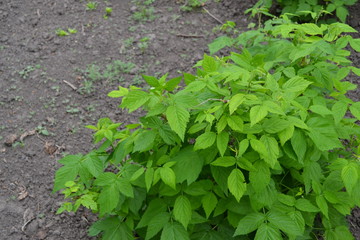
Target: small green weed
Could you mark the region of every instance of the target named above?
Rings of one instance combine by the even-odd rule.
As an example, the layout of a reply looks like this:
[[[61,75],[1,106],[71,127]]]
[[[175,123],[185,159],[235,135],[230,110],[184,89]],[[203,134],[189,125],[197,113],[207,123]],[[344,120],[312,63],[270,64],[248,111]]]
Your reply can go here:
[[[61,36],[59,37],[66,36],[70,36],[68,35],[73,34],[77,33],[77,30],[73,28],[68,28],[67,31],[60,28],[56,30],[56,35]]]
[[[91,1],[87,3],[86,6],[86,10],[92,11],[97,9],[98,4],[99,3],[95,1]]]
[[[208,0],[186,0],[184,6],[183,4],[180,8],[180,10],[185,11],[191,11],[195,8],[203,7],[207,1]]]
[[[114,10],[110,7],[106,7],[105,9],[105,13],[103,17],[104,19],[108,19],[109,17],[109,15],[110,17],[113,11]]]
[[[24,79],[28,78],[29,74],[35,70],[36,68],[34,66],[28,65],[30,66],[25,67],[23,70],[19,71],[19,75]]]
[[[154,11],[154,7],[143,6],[139,6],[140,9],[138,11],[134,12],[131,18],[136,21],[141,22],[152,21],[157,17],[154,15],[155,9]]]

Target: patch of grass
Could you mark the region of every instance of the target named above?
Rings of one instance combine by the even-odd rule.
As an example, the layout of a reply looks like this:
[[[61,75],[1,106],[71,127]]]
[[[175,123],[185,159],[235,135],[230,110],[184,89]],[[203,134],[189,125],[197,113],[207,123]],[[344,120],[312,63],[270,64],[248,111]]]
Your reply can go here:
[[[133,13],[134,14],[130,17],[134,20],[138,22],[141,22],[152,21],[157,18],[156,17],[154,13],[155,12],[154,7],[144,6],[139,6],[139,10]]]

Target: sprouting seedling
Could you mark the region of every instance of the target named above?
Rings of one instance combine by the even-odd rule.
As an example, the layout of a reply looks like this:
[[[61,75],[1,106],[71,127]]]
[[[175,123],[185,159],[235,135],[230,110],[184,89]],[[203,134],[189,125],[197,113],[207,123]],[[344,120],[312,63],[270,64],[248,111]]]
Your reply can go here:
[[[86,10],[95,10],[97,8],[98,2],[92,1],[90,3],[89,1],[86,5]]]
[[[60,36],[67,36],[70,34],[68,32],[62,29],[57,29],[56,32],[57,35]]]
[[[111,7],[106,7],[105,9],[105,13],[103,17],[104,19],[108,19],[108,18],[111,14],[113,10]]]
[[[68,28],[68,32],[71,34],[73,34],[77,33],[77,30],[73,28]]]

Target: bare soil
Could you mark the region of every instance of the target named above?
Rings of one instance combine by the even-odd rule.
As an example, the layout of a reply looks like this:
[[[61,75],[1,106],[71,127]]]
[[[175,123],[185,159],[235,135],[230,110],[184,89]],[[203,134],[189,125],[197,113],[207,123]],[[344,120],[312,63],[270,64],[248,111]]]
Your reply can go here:
[[[85,124],[95,124],[100,117],[109,117],[114,121],[127,123],[136,121],[137,113],[130,115],[117,107],[118,101],[107,97],[107,93],[117,88],[118,85],[128,86],[132,84],[142,85],[141,74],[152,75],[161,75],[169,72],[170,76],[175,77],[182,71],[191,72],[193,66],[208,50],[207,46],[218,34],[212,30],[228,20],[234,21],[241,30],[245,31],[250,21],[242,12],[254,4],[256,0],[239,1],[235,0],[208,1],[204,9],[195,9],[189,12],[180,11],[182,1],[157,0],[147,8],[154,7],[155,19],[138,21],[133,19],[134,13],[142,9],[130,0],[116,0],[100,1],[95,11],[86,10],[86,1],[66,0],[61,1],[39,0],[28,1],[16,0],[0,0],[0,178],[0,239],[18,240],[23,239],[71,240],[88,239],[87,229],[97,218],[87,211],[81,210],[75,214],[71,213],[55,214],[63,199],[59,194],[52,194],[54,171],[60,167],[57,161],[66,153],[84,153],[91,149],[91,131],[84,128]],[[349,219],[349,225],[356,239],[360,239],[360,211],[355,209]],[[350,25],[360,31],[360,3],[351,8]],[[61,37],[55,33],[57,29],[66,29],[75,28],[77,33]],[[108,19],[104,19],[105,7],[111,7],[113,11]],[[352,56],[355,66],[360,67],[360,54]],[[355,91],[350,94],[355,99],[359,100],[359,92]]]

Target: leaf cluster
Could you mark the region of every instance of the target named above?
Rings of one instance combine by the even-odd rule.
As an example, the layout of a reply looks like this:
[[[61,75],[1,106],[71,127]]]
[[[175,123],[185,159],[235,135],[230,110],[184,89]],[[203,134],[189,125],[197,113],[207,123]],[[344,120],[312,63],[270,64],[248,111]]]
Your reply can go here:
[[[347,57],[351,53],[345,49],[349,44],[355,51],[360,51],[360,41],[343,33],[356,31],[349,26],[341,23],[318,26],[314,24],[292,24],[287,18],[268,21],[263,28],[243,33],[231,42],[242,50],[221,58],[206,55],[196,65],[197,71],[195,75],[185,73],[180,77],[169,79],[167,74],[159,78],[143,75],[150,89],[144,89],[133,86],[109,92],[110,97],[121,98],[120,107],[132,112],[140,108],[145,112],[138,123],[124,126],[107,118],[100,119],[96,126],[87,126],[95,131],[94,140],[102,145],[85,155],[69,155],[59,161],[63,166],[56,172],[54,191],[61,191],[68,200],[58,211],[75,211],[81,206],[87,207],[99,215],[100,219],[88,230],[91,237],[100,234],[103,239],[162,239],[311,239],[316,228],[327,239],[353,239],[345,219],[353,207],[360,205],[360,180],[359,151],[357,147],[360,128],[356,123],[360,118],[360,104],[348,98],[345,93],[357,87],[344,79],[352,72],[360,76],[360,69],[353,67]],[[223,38],[210,45],[211,52],[215,52],[225,46]]]
[[[280,14],[285,14],[294,21],[305,22],[316,22],[325,15],[330,16],[328,15],[334,16],[342,22],[345,23],[347,18],[349,14],[347,7],[355,4],[358,0],[329,0],[325,1],[317,0],[276,0],[276,4],[280,5],[281,9]],[[274,17],[269,12],[273,5],[274,4],[272,0],[259,0],[253,7],[247,9],[245,13],[251,13],[252,17],[258,16],[262,14],[267,16]],[[337,20],[331,17],[327,19],[333,22]]]

